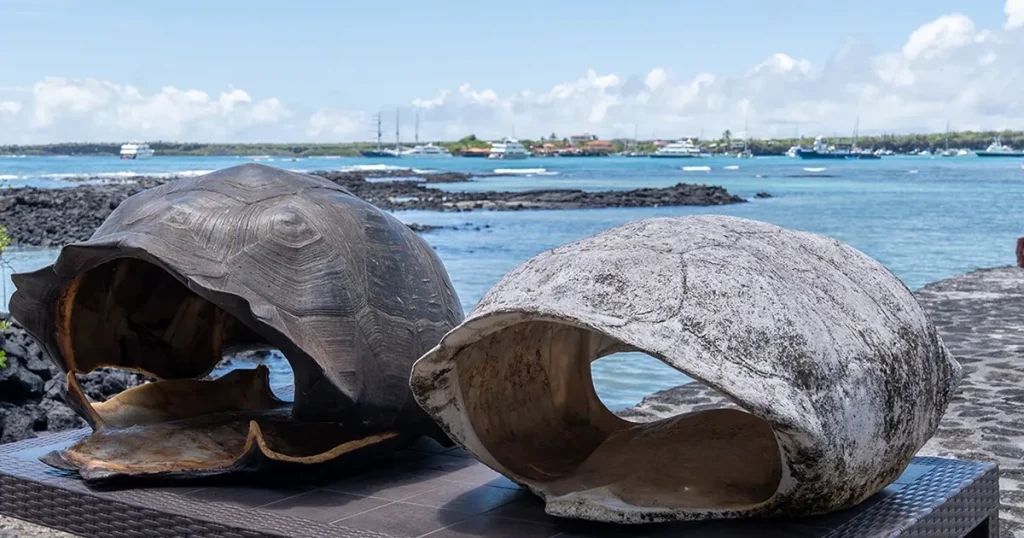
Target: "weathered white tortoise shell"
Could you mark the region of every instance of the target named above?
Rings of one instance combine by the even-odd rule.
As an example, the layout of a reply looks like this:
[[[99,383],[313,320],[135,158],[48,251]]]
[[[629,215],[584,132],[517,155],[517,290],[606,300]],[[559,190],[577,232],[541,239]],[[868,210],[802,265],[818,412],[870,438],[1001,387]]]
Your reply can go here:
[[[545,499],[548,514],[623,523],[758,516],[796,516],[823,513],[858,504],[896,479],[935,430],[962,373],[910,291],[881,264],[837,240],[725,215],[638,220],[537,255],[500,279],[466,319],[414,365],[411,383],[416,400],[459,445],[482,462]],[[590,375],[589,362],[618,351],[642,351],[716,389],[742,409],[696,412],[643,425],[615,417],[597,398]]]

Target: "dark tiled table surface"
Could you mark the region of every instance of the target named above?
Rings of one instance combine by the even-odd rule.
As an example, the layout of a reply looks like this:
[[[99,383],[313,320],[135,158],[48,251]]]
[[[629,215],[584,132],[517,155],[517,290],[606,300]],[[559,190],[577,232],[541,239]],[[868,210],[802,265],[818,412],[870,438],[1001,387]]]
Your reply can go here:
[[[991,464],[929,458],[918,458],[896,482],[858,507],[826,516],[787,521],[750,521],[682,523],[633,526],[602,524],[557,518],[544,514],[542,502],[510,481],[471,458],[459,449],[447,449],[425,440],[365,469],[300,485],[268,487],[240,484],[227,485],[224,481],[110,489],[92,489],[72,475],[49,468],[36,460],[40,455],[71,443],[87,431],[62,433],[0,447],[0,512],[85,535],[104,536],[131,529],[133,536],[309,536],[444,537],[467,536],[507,537],[662,536],[704,537],[775,536],[823,537],[893,535],[949,508],[960,523],[942,523],[970,530],[998,506],[996,470]],[[964,536],[959,531],[943,534],[939,531],[929,536]]]

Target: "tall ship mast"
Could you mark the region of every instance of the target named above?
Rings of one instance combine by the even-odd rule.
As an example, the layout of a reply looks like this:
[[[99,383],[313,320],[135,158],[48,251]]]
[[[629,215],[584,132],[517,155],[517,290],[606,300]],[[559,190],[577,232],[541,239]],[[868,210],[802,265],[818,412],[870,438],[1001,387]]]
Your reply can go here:
[[[397,144],[395,150],[384,149],[382,145],[382,127],[381,116],[378,112],[374,117],[376,121],[376,132],[377,150],[363,151],[361,153],[364,157],[373,158],[393,158],[398,156]],[[396,143],[397,141],[397,113],[396,115]]]
[[[377,152],[382,151],[382,137],[381,122],[381,118],[380,113],[376,114],[377,132],[376,141],[377,139]]]

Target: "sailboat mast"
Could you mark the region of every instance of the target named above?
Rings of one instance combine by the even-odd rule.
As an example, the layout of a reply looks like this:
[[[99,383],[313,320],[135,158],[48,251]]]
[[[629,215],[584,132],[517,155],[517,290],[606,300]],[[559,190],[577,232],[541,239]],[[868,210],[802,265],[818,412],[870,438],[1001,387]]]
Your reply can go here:
[[[400,145],[399,124],[399,108],[396,108],[396,151],[400,151]]]
[[[856,144],[858,135],[859,125],[859,117],[858,115],[856,120],[851,147],[852,148],[856,148]]]
[[[382,134],[381,119],[381,115],[379,112],[376,116],[377,124],[377,150],[378,152],[382,151]]]
[[[414,142],[417,146],[419,143],[418,135],[419,121],[419,110],[416,111],[415,120],[415,129]]]
[[[947,121],[945,137],[945,149],[948,153],[949,147],[949,122]]]

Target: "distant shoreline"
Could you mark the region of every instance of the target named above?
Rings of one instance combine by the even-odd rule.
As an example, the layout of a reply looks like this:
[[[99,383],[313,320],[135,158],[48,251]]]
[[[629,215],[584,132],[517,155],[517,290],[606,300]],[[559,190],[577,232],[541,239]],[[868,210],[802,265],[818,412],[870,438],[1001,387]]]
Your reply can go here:
[[[158,156],[233,156],[250,157],[254,156],[293,157],[361,157],[361,152],[377,150],[377,142],[325,143],[202,143],[159,141],[149,143]],[[122,142],[69,142],[37,145],[0,145],[0,156],[20,155],[33,156],[118,156]],[[935,151],[946,148],[947,133],[925,134],[887,134],[871,136],[857,136],[857,147],[890,150],[899,154],[908,154],[923,150]],[[983,150],[990,144],[995,136],[1000,136],[1003,143],[1015,148],[1024,148],[1024,131],[964,131],[948,133],[948,146],[952,149]],[[746,141],[747,147],[755,156],[783,155],[790,147],[802,145],[809,148],[813,143],[814,135],[773,139],[751,139]],[[740,143],[744,140],[730,132],[730,137],[701,139],[697,136],[667,137],[662,141],[672,141],[690,139],[705,147],[728,148],[734,143]],[[458,141],[438,141],[433,143],[445,148],[457,156],[460,150],[471,148],[489,148],[490,143],[470,135]],[[612,153],[625,151],[634,146],[644,151],[653,151],[656,140],[635,140],[618,138],[611,141],[613,145]],[[568,145],[568,139],[519,139],[527,148],[546,143],[559,147]],[[850,143],[851,136],[822,137],[828,143]],[[405,140],[401,145],[409,147],[414,145]],[[393,142],[384,146],[394,146]]]

